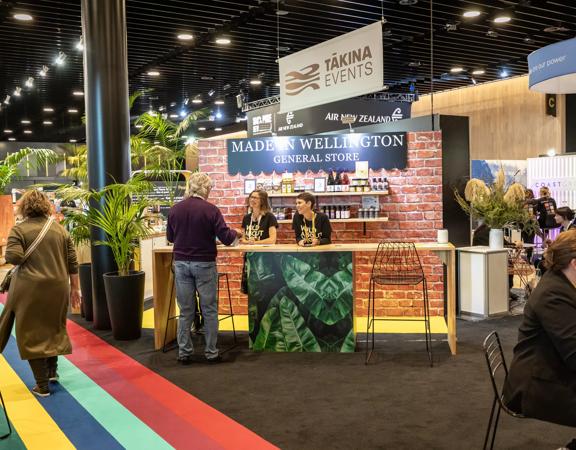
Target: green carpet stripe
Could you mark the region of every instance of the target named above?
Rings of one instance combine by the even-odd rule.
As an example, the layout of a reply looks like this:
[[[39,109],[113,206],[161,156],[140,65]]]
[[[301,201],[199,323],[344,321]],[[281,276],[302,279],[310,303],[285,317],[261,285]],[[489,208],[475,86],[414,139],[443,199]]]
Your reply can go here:
[[[11,421],[12,431],[10,436],[0,441],[0,450],[27,450],[25,445],[16,431],[13,423]],[[8,429],[3,411],[0,405],[0,436],[8,432]],[[7,404],[8,414],[10,418],[10,408]]]
[[[97,384],[81,371],[65,357],[58,357],[58,370],[60,377],[60,383],[75,399],[84,408],[123,446],[127,448],[152,449],[174,449],[169,444]],[[4,446],[0,440],[0,448],[13,448]],[[0,304],[0,313],[5,306]],[[11,334],[15,337],[14,327]],[[10,410],[8,405],[8,415]]]

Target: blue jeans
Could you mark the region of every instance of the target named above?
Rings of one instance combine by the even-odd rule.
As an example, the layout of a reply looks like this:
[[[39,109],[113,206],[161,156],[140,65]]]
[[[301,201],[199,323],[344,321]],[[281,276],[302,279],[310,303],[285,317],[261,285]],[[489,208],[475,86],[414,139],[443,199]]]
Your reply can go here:
[[[177,337],[179,348],[179,358],[191,356],[194,351],[190,332],[195,314],[196,304],[196,293],[197,291],[204,320],[205,340],[205,357],[211,360],[219,355],[216,347],[218,331],[218,308],[217,287],[218,279],[216,262],[174,261],[176,296],[180,312]]]

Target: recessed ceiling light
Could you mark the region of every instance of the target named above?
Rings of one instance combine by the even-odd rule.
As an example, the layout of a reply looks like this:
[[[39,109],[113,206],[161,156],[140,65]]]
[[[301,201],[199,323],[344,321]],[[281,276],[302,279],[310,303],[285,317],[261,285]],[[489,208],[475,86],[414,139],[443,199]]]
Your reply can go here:
[[[500,35],[494,30],[488,30],[486,34],[489,37],[496,38]]]
[[[20,121],[22,122],[20,123],[25,124],[29,124],[32,122],[29,120],[25,119]]]
[[[291,48],[288,46],[277,46],[276,49],[278,51],[289,51]]]
[[[569,31],[570,30],[566,27],[560,24],[559,25],[553,26],[549,26],[543,29],[544,32],[551,33],[560,33]]]
[[[143,128],[143,125],[141,124],[136,124],[135,127],[136,128],[141,129],[139,128]]]
[[[495,23],[506,23],[511,21],[511,16],[506,13],[500,13],[500,15],[496,16],[493,21]]]
[[[214,76],[204,75],[200,77],[200,79],[205,81],[214,80]]]
[[[507,70],[506,69],[502,69],[499,74],[501,78],[505,78],[508,77],[509,74]]]
[[[8,138],[9,141],[16,141],[16,138],[12,137]]]
[[[276,87],[280,87],[280,82],[276,82],[275,85]]]
[[[172,118],[177,118],[180,116],[177,114],[170,114],[169,117]]]
[[[78,141],[75,139],[70,139],[69,142],[71,143],[75,143]]]
[[[412,61],[408,63],[408,66],[411,67],[419,67],[421,66],[421,62],[419,61]]]
[[[473,75],[481,75],[485,74],[485,70],[483,69],[477,69],[472,72]]]
[[[203,101],[199,98],[194,98],[192,101],[192,103],[197,104],[201,104],[202,102]]]
[[[453,73],[459,73],[464,71],[464,68],[459,66],[455,67],[454,67],[450,69],[450,72]]]
[[[476,79],[472,77],[471,80],[472,84],[474,85],[478,84],[477,83]]]
[[[289,14],[289,12],[285,10],[278,9],[277,11],[276,9],[276,15],[280,16],[284,16]]]
[[[43,121],[43,124],[46,125],[51,125],[54,123],[51,121],[45,120],[47,121]]]
[[[206,129],[206,127],[199,127],[198,130],[201,131],[205,131]]]
[[[253,85],[261,85],[262,83],[263,82],[259,79],[252,79],[254,80],[250,80],[250,84]]]
[[[5,129],[2,131],[6,134],[10,134],[13,133],[13,130],[9,129]]]
[[[218,44],[223,45],[227,45],[231,43],[231,41],[230,39],[221,37],[222,38],[218,38],[214,41]]]
[[[46,112],[53,112],[54,110],[54,109],[50,107],[47,107],[43,108],[43,111]]]
[[[473,9],[472,10],[468,10],[463,13],[463,17],[470,18],[472,18],[480,16],[481,12],[481,11]]]
[[[398,3],[403,6],[412,6],[418,3],[418,0],[399,0],[399,2]]]
[[[72,108],[71,108],[67,110],[69,111],[67,112],[72,113],[78,113],[78,109]]]
[[[80,91],[73,91],[73,95],[76,96],[83,96],[84,94],[84,92]]]
[[[193,39],[195,37],[191,34],[187,33],[181,33],[183,34],[179,34],[177,37],[179,40],[188,41]]]
[[[33,19],[33,18],[30,14],[22,13],[17,13],[13,15],[14,19],[22,21],[32,21]]]
[[[534,39],[533,38],[529,36],[525,36],[523,39],[524,42],[527,43],[534,43]]]
[[[224,100],[218,99],[220,100],[216,100],[215,99],[214,104],[219,105],[223,105],[225,103]]]
[[[147,74],[149,76],[159,76],[161,72],[153,70],[152,71],[148,71]]]
[[[23,133],[26,134],[32,134],[32,130],[24,130]]]
[[[213,129],[215,130],[213,131],[222,131],[222,128],[218,127]]]

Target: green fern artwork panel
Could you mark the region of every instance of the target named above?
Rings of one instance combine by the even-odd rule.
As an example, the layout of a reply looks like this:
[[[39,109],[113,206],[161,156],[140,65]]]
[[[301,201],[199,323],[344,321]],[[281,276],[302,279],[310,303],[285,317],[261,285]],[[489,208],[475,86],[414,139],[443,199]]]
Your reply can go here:
[[[255,351],[304,352],[353,352],[355,348],[355,337],[353,327],[353,269],[351,252],[263,253],[247,253],[250,348]]]

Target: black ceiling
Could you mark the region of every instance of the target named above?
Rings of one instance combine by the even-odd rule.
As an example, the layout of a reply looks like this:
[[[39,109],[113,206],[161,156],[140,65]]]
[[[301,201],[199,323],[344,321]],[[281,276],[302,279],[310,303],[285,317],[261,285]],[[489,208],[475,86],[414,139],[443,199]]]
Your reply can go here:
[[[430,25],[430,0],[286,0],[282,1],[234,0],[126,0],[130,90],[153,89],[136,103],[132,114],[163,107],[167,113],[177,114],[182,108],[184,100],[200,96],[215,113],[221,107],[223,118],[199,124],[209,129],[234,123],[238,113],[235,98],[241,88],[251,101],[278,94],[276,58],[300,50],[379,20],[382,10],[386,21],[384,28],[384,77],[391,90],[408,91],[412,83],[421,95],[431,90]],[[83,89],[82,53],[75,48],[81,35],[80,0],[50,0],[0,1],[0,103],[8,95],[13,96],[0,112],[0,141],[13,137],[20,141],[66,141],[71,138],[83,139],[84,133],[80,118],[83,112],[83,98],[75,96],[71,92]],[[527,73],[526,57],[530,52],[548,44],[575,36],[576,4],[575,0],[528,0],[518,1],[496,0],[433,0],[433,49],[434,59],[433,82],[435,92],[472,84],[472,69],[483,68],[487,73],[474,77],[479,83],[497,79],[501,70],[506,69],[510,76]],[[492,22],[497,12],[510,12],[513,18],[509,23],[497,25]],[[480,8],[483,13],[479,17],[467,19],[461,13],[472,7]],[[16,20],[12,16],[20,12],[29,13],[35,19],[29,23]],[[65,66],[57,67],[53,62],[60,50],[67,55]],[[177,39],[177,33],[193,33],[195,39],[186,43]],[[231,44],[225,47],[214,42],[221,34],[231,39]],[[259,76],[264,83],[254,88],[248,81]],[[218,107],[212,103],[216,98],[226,98],[226,106]],[[37,74],[44,64],[50,68],[44,79]],[[23,84],[28,76],[34,77],[34,87],[28,88]],[[449,72],[457,64],[466,70],[456,75]],[[17,86],[22,87],[22,95],[16,99],[12,93]],[[146,75],[152,69],[160,72],[159,78]],[[46,106],[54,108],[54,113],[42,112]],[[80,113],[70,114],[68,108],[77,108]],[[20,124],[24,118],[32,121],[30,125]],[[53,125],[43,125],[44,120],[51,120]],[[14,130],[12,134],[2,133],[4,129]],[[198,106],[188,103],[187,110]],[[33,134],[23,134],[25,129],[31,130]]]

